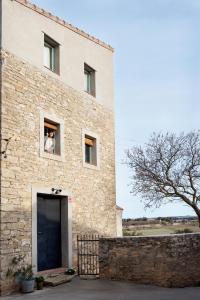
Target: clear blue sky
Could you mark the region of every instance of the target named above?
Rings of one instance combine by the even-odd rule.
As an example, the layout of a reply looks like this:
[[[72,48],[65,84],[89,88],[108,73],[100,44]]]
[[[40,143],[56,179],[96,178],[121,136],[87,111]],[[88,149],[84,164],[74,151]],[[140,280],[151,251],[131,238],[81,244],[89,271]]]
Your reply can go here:
[[[179,132],[199,128],[200,118],[200,20],[200,0],[194,0],[76,0],[72,1],[60,0],[33,0],[34,3],[50,11],[76,26],[112,45],[115,49],[115,88],[116,110],[116,160],[117,182],[117,203],[124,208],[124,217],[184,215],[193,214],[192,210],[180,204],[165,206],[159,209],[144,211],[143,206],[138,197],[133,197],[129,192],[130,173],[121,162],[125,157],[124,150],[134,145],[143,144],[153,131],[170,131]]]

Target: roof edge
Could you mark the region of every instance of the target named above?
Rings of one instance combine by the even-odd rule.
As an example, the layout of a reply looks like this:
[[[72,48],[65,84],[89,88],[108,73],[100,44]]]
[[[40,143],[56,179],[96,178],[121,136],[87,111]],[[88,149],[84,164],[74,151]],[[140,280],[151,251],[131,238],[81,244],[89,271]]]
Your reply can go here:
[[[123,210],[125,209],[121,207],[117,205],[116,204],[116,209],[119,210]]]
[[[34,4],[27,0],[13,0],[16,2],[27,7],[27,8],[31,9],[36,12],[42,15],[47,18],[48,18],[57,23],[82,36],[103,47],[111,51],[112,52],[114,52],[114,48],[111,46],[91,35],[76,27],[71,24],[70,24],[56,16]]]

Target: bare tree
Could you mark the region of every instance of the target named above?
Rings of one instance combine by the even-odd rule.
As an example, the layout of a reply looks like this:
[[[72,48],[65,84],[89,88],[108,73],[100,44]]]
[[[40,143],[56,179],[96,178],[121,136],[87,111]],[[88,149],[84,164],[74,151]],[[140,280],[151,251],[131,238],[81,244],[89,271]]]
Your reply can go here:
[[[127,164],[133,171],[133,175],[131,185],[131,192],[136,195],[137,193],[141,195],[146,207],[158,207],[169,202],[182,201],[193,209],[197,215],[200,227],[200,131],[193,131],[189,133],[177,135],[169,133],[165,134],[160,133],[152,135],[147,144],[143,147],[135,147],[127,151]]]

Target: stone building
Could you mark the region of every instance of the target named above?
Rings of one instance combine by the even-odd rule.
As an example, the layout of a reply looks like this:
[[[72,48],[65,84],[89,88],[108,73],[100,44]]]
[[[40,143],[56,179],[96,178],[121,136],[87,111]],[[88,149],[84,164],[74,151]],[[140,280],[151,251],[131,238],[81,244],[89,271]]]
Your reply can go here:
[[[117,237],[122,237],[123,235],[122,219],[123,212],[123,208],[119,207],[121,206],[116,205],[116,220],[117,226],[116,224],[117,228]]]
[[[32,263],[35,271],[74,266],[76,254],[76,235],[82,233],[94,233],[109,236],[116,236],[115,169],[114,136],[113,52],[113,48],[108,45],[25,0],[1,0],[1,102],[1,269],[1,289],[4,293],[11,288],[11,282],[6,279],[6,272],[12,258],[20,254],[25,254],[27,262]]]

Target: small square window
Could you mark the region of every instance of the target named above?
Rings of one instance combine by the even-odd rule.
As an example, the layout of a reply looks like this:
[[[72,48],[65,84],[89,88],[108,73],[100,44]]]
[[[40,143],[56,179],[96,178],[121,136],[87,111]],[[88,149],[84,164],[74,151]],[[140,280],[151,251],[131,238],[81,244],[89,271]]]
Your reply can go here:
[[[64,120],[59,118],[60,117],[53,114],[49,114],[49,113],[42,110],[40,112],[40,156],[47,159],[50,159],[58,161],[65,161],[64,144]]]
[[[95,88],[95,70],[90,67],[86,64],[84,64],[84,90],[88,93],[95,97],[96,93]]]
[[[60,124],[53,122],[47,119],[44,119],[44,152],[51,154],[59,155],[61,154],[60,137]]]
[[[96,138],[91,137],[87,135],[85,135],[85,163],[90,164],[96,166],[97,164],[97,153]]]
[[[59,72],[59,44],[46,35],[44,35],[44,66],[54,72],[58,74]]]

